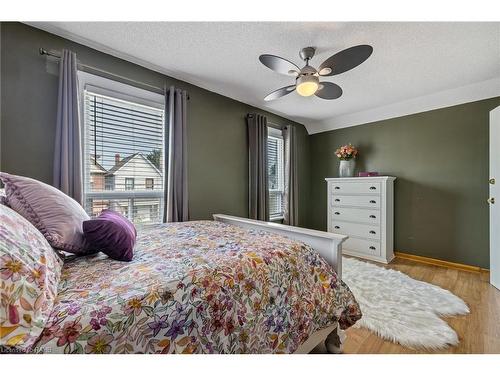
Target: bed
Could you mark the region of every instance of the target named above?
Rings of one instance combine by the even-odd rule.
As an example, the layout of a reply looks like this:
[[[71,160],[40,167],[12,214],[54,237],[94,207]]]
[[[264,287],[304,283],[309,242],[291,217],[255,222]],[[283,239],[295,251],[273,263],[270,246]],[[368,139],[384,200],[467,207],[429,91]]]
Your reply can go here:
[[[355,323],[362,316],[359,307],[348,287],[341,280],[341,246],[344,236],[223,215],[214,215],[214,220],[154,225],[139,231],[134,260],[128,263],[111,260],[104,255],[84,256],[67,262],[63,268],[56,300],[48,321],[34,348],[35,352],[52,353],[307,353],[322,340],[326,340],[327,349],[332,352],[340,350],[339,332]]]

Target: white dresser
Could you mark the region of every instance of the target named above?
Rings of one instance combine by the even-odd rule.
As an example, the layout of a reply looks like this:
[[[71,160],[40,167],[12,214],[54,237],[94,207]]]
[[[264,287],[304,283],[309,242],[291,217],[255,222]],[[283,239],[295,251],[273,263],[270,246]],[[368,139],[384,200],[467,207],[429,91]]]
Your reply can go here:
[[[388,263],[393,259],[393,211],[394,183],[395,177],[387,176],[372,177],[326,178],[328,186],[328,231],[349,236],[348,240],[343,243],[343,253],[379,262]]]

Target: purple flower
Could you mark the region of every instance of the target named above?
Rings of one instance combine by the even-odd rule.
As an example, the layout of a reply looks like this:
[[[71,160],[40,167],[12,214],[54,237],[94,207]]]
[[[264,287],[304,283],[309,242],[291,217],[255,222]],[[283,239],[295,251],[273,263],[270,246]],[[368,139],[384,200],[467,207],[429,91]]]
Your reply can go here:
[[[270,317],[266,320],[265,324],[268,330],[270,330],[272,326],[274,326],[275,325],[273,316],[268,316]]]
[[[184,308],[184,307],[181,303],[177,302],[176,303],[176,310],[179,314],[183,312]]]
[[[209,353],[213,353],[214,351],[212,345],[211,341],[210,343],[209,341],[206,345],[206,349],[207,348]]]
[[[239,315],[238,313],[237,319],[238,317],[238,322],[240,326],[243,326],[244,324],[247,320],[245,316],[243,315]]]
[[[166,332],[165,336],[170,337],[171,337],[172,340],[175,340],[178,335],[184,333],[184,329],[183,326],[185,322],[185,320],[180,320],[182,321],[174,321],[171,326],[169,330]]]
[[[155,316],[155,321],[148,324],[148,327],[153,330],[153,337],[157,335],[161,329],[167,328],[168,326],[167,322],[166,324],[167,315],[165,315],[157,319]]]
[[[99,310],[95,310],[90,313],[90,316],[99,318],[100,319],[105,318],[112,310],[112,308],[108,306],[104,306]],[[103,324],[102,322],[101,324]],[[106,324],[105,322],[104,324]]]
[[[278,320],[275,325],[274,332],[279,333],[279,332],[283,332],[284,330],[283,321],[279,320]]]
[[[208,335],[210,332],[210,324],[208,321],[202,328],[202,332],[204,335]]]
[[[80,306],[78,304],[74,303],[70,303],[67,310],[69,316],[70,315],[74,315],[80,310]]]
[[[90,325],[91,325],[93,329],[97,331],[98,330],[102,327],[101,326],[99,322],[96,318],[92,318],[90,321]]]

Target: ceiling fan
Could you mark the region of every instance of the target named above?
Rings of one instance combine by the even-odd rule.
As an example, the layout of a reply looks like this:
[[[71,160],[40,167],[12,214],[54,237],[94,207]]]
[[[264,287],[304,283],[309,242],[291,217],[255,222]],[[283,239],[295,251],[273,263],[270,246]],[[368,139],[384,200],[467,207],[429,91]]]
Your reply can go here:
[[[260,55],[259,59],[262,64],[274,71],[278,73],[295,77],[296,81],[294,85],[287,86],[274,91],[267,95],[264,99],[266,101],[274,100],[284,96],[296,90],[299,95],[304,96],[310,96],[315,95],[320,98],[330,100],[339,98],[342,94],[342,88],[334,83],[330,82],[320,82],[318,77],[323,77],[332,76],[343,73],[354,68],[362,63],[369,58],[373,51],[372,47],[368,45],[357,45],[341,51],[328,58],[316,69],[308,64],[313,57],[315,53],[315,47],[307,47],[302,49],[299,54],[301,59],[305,61],[305,66],[301,69],[296,65],[288,60],[278,56],[267,54]]]

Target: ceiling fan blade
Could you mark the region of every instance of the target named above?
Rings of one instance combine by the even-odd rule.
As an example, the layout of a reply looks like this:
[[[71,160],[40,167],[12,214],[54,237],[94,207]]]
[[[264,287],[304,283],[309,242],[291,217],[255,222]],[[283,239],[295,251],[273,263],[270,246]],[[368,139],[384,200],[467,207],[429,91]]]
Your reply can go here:
[[[285,59],[278,56],[267,54],[259,55],[259,59],[263,65],[278,73],[286,75],[295,75],[291,72],[299,72],[300,68],[293,63]]]
[[[264,99],[265,101],[269,101],[277,99],[286,95],[294,91],[295,91],[296,86],[294,85],[290,85],[292,86],[286,86],[274,91],[267,95]]]
[[[321,82],[318,89],[315,94],[318,97],[324,99],[330,100],[339,98],[342,94],[343,92],[341,87],[336,84],[329,82]]]
[[[369,58],[373,51],[373,47],[366,45],[357,45],[359,46],[354,46],[339,52],[329,58],[322,63],[318,70],[321,76],[331,76],[343,73],[354,68],[362,63]]]

